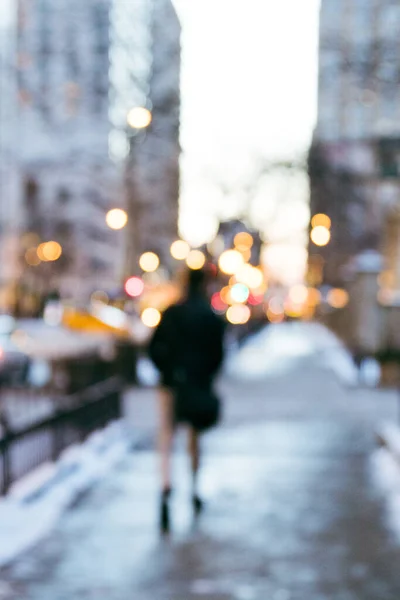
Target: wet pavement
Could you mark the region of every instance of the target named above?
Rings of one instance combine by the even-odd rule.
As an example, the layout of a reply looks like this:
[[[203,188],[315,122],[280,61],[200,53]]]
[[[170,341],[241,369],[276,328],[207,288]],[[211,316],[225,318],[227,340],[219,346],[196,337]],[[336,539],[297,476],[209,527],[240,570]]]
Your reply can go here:
[[[173,528],[170,536],[162,538],[157,531],[157,460],[154,450],[154,392],[134,390],[127,399],[128,417],[144,440],[104,481],[72,506],[49,538],[0,573],[0,599],[49,600],[107,599],[114,600],[392,600],[400,599],[400,536],[390,520],[385,491],[376,484],[374,428],[379,418],[394,418],[396,411],[395,399],[391,395],[345,387],[312,356],[301,353],[297,362],[291,355],[291,370],[245,382],[231,373],[220,382],[226,401],[224,426],[205,436],[201,491],[207,503],[205,512],[196,523],[189,507],[188,467],[182,439],[178,439],[175,457],[175,482],[172,506]]]

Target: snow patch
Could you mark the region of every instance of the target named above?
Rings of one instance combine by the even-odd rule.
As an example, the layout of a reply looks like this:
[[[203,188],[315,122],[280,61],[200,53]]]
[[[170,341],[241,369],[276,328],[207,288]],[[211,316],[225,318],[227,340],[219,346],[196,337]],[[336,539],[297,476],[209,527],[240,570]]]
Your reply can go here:
[[[95,432],[80,446],[73,446],[63,452],[56,464],[49,463],[36,472],[14,485],[9,495],[0,501],[0,567],[9,563],[22,553],[40,541],[56,524],[61,515],[82,492],[88,489],[125,456],[131,444],[131,440],[121,420],[111,424],[101,431]]]
[[[322,325],[317,323],[285,323],[277,325],[270,325],[248,340],[241,350],[232,354],[226,362],[226,370],[229,375],[246,379],[254,379],[272,375],[282,374],[291,370],[301,361],[307,358],[313,359],[314,364],[329,368],[337,375],[339,379],[347,384],[356,385],[359,380],[359,375],[350,353],[339,339],[332,332]]]

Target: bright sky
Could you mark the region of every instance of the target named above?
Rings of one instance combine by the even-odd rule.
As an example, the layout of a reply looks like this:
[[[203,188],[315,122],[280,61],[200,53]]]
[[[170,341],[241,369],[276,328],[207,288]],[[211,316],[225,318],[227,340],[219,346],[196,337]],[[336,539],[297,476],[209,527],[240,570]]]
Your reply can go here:
[[[3,26],[9,22],[11,11],[11,4],[10,0],[1,0],[0,7],[0,27]]]
[[[237,175],[250,170],[254,157],[278,158],[304,154],[309,144],[316,114],[318,12],[320,0],[174,0],[183,26],[182,105],[182,167],[181,234],[193,243],[200,243],[213,234],[217,217],[233,216],[232,199],[221,196],[213,180],[232,181]],[[279,238],[286,234],[296,240],[280,248],[271,248],[271,254],[277,256],[281,267],[284,261],[294,273],[304,261],[304,242],[297,240],[308,220],[307,201],[307,185],[304,180],[288,192],[292,199],[289,213],[280,215]],[[257,203],[256,220],[266,220],[272,205],[282,193],[282,186],[271,184],[265,192],[268,199]]]
[[[316,114],[318,12],[320,0],[174,0],[183,25],[182,106],[182,186],[180,226],[182,235],[195,246],[213,237],[218,219],[234,216],[238,206],[236,198],[222,196],[214,181],[233,182],[238,175],[250,172],[255,157],[288,158],[305,153],[309,144]],[[274,242],[267,253],[270,266],[280,271],[284,270],[289,280],[298,278],[306,259],[304,248],[304,230],[308,221],[308,191],[306,179],[300,177],[289,185],[284,181],[270,181],[254,203],[253,220],[266,229],[275,206],[285,196],[290,199],[280,211],[273,228]],[[9,0],[0,0],[0,21],[5,21]]]

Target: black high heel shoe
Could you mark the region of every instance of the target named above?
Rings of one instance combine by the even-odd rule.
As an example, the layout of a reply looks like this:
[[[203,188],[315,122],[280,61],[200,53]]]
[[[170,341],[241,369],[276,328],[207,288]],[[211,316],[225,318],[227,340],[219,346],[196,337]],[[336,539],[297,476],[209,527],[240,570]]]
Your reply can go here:
[[[168,533],[170,530],[170,512],[169,501],[171,493],[171,489],[168,488],[162,492],[160,508],[160,529],[162,533]]]
[[[198,517],[200,515],[204,508],[204,503],[202,499],[196,494],[195,493],[192,497],[192,499],[193,509],[195,517]]]

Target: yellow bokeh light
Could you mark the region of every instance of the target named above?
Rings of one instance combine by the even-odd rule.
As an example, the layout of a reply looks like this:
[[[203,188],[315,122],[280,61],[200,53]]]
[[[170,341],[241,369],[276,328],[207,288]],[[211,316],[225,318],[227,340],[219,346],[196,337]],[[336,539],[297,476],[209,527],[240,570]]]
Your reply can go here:
[[[170,250],[172,257],[176,259],[177,260],[186,260],[190,252],[190,247],[188,243],[186,241],[182,240],[176,240],[171,246]]]
[[[313,228],[320,226],[330,229],[331,227],[331,219],[326,214],[320,213],[315,215],[314,215],[311,220],[311,224]]]
[[[344,308],[348,304],[349,300],[349,295],[347,291],[339,288],[334,289],[330,290],[327,296],[327,300],[328,304],[334,308]]]
[[[300,318],[302,315],[304,311],[304,306],[301,304],[296,304],[294,303],[289,302],[285,303],[285,314],[290,317],[295,318]]]
[[[250,318],[251,314],[250,308],[243,304],[233,304],[228,310],[226,315],[227,319],[230,323],[235,325],[244,324],[248,322]]]
[[[235,236],[234,240],[234,244],[237,249],[242,252],[248,250],[252,247],[254,242],[253,238],[250,233],[244,232],[240,232]]]
[[[308,304],[310,307],[314,307],[321,303],[321,294],[318,289],[314,288],[310,288],[308,291]]]
[[[150,328],[155,328],[160,323],[161,319],[161,315],[160,311],[155,308],[146,308],[141,315],[141,319],[144,324],[145,325]]]
[[[157,270],[160,264],[160,260],[158,256],[153,252],[145,252],[140,258],[139,263],[141,268],[144,272],[151,273]]]
[[[25,254],[25,260],[28,265],[33,266],[38,266],[41,262],[41,260],[38,255],[36,247],[32,247],[27,250]]]
[[[43,252],[45,244],[46,243],[41,243],[37,248],[37,250],[36,250],[38,258],[42,261],[46,262],[47,260]]]
[[[49,241],[42,245],[43,246],[41,252],[44,258],[43,260],[50,262],[58,260],[62,254],[62,247],[58,242],[54,241]]]
[[[199,250],[191,250],[188,255],[186,259],[186,263],[189,268],[193,270],[197,270],[202,269],[205,263],[206,259],[204,253]]]
[[[152,113],[147,108],[143,107],[134,107],[128,112],[127,119],[128,125],[134,129],[145,129],[151,124],[152,120]]]
[[[266,313],[267,317],[271,323],[279,323],[283,322],[284,318],[284,313],[283,311],[278,313],[276,313],[268,309]]]
[[[247,248],[237,248],[237,249],[241,254],[243,258],[246,263],[251,259],[251,249]]]
[[[310,235],[312,241],[315,245],[320,246],[325,246],[330,242],[331,236],[329,229],[324,226],[320,225],[313,228]]]
[[[307,287],[301,284],[297,284],[299,285],[295,285],[290,289],[289,293],[289,297],[292,303],[297,304],[302,304],[306,302],[308,298],[308,291]]]
[[[117,208],[109,210],[106,216],[106,222],[109,227],[114,230],[118,230],[122,229],[126,225],[128,221],[128,216],[125,210]]]
[[[219,262],[219,267],[222,272],[226,274],[232,275],[236,273],[244,264],[244,260],[242,254],[236,250],[227,250],[220,255]]]
[[[230,288],[228,285],[221,289],[220,296],[222,300],[225,304],[229,304],[230,302]]]
[[[261,270],[258,268],[248,264],[244,264],[238,269],[236,276],[237,281],[246,285],[251,289],[260,288],[264,285],[264,276]]]

